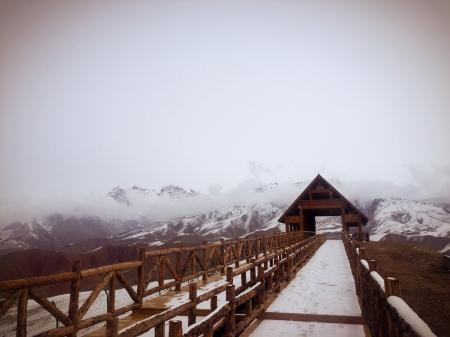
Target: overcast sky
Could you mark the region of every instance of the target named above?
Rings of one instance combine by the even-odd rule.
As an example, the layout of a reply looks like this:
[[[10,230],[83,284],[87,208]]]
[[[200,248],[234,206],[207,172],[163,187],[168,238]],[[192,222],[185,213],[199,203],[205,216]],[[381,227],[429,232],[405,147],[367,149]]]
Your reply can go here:
[[[3,1],[0,9],[0,203],[70,197],[81,198],[92,193],[106,194],[114,185],[130,186],[134,184],[154,188],[167,184],[176,184],[206,192],[211,184],[219,184],[226,190],[249,178],[282,182],[312,179],[319,171],[326,177],[359,181],[390,181],[397,184],[410,184],[419,176],[430,182],[436,174],[450,184],[450,1],[376,1],[371,5],[364,1],[163,1]]]

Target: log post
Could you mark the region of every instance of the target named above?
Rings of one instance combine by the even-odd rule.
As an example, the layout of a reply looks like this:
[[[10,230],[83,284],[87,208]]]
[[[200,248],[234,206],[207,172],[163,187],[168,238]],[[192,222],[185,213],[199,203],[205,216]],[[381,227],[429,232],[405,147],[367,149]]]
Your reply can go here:
[[[366,259],[366,248],[362,247],[360,247],[359,250],[359,259]]]
[[[265,301],[265,282],[264,269],[260,264],[258,267],[258,281],[261,283],[260,290],[258,293],[259,297],[258,299],[258,303],[259,305],[263,305]]]
[[[182,243],[178,243],[177,246],[178,249],[176,253],[176,259],[175,263],[176,263],[175,269],[176,267],[176,272],[179,278],[175,287],[176,292],[180,292],[181,288],[182,278],[181,272],[182,273],[181,267],[182,249],[183,246]]]
[[[158,280],[160,288],[161,287],[164,285],[164,274],[165,270],[164,265],[165,258],[164,255],[160,255],[159,258],[159,275]]]
[[[369,272],[376,271],[377,271],[377,265],[376,261],[372,259],[373,260],[369,260],[368,262],[369,266]]]
[[[293,261],[290,255],[288,255],[287,258],[287,273],[286,278],[288,282],[291,279],[293,271]]]
[[[250,270],[250,283],[252,287],[256,282],[256,268],[255,264],[256,260],[255,258],[251,258],[250,261],[251,265],[252,263],[252,268]]]
[[[233,271],[233,267],[229,266],[230,267],[226,267],[226,280],[229,284],[233,284],[233,278],[234,280]]]
[[[115,313],[115,273],[114,273],[109,282],[108,300],[107,303],[107,312],[113,314]],[[118,333],[118,323],[119,319],[117,318],[113,318],[106,321],[106,333],[108,337],[117,337]]]
[[[245,287],[247,286],[247,277],[246,279],[247,273],[245,272],[243,273],[241,273],[241,285]]]
[[[400,289],[399,280],[395,278],[391,277],[387,277],[385,280],[385,287],[386,297],[393,296],[400,296]]]
[[[221,244],[219,248],[220,249],[220,253],[222,261],[222,269],[221,267],[220,271],[222,275],[225,274],[226,257],[225,256],[225,244],[224,239],[221,239]]]
[[[176,320],[173,320],[169,321],[169,337],[182,337],[183,333],[182,332],[182,321]]]
[[[208,274],[208,267],[209,263],[208,258],[208,254],[207,241],[202,242],[204,243],[205,247],[203,251],[203,262],[204,272],[202,277],[202,281],[205,283],[207,282]]]
[[[69,337],[76,337],[77,335],[79,317],[78,312],[79,302],[80,280],[81,264],[80,260],[74,260],[72,267],[72,272],[78,273],[76,279],[71,281],[70,290],[70,297],[69,304],[68,315],[74,326],[74,332]]]
[[[28,293],[28,288],[25,288],[19,298],[19,299],[17,307],[17,320],[16,333],[16,337],[26,337],[27,335],[27,315]]]
[[[227,316],[226,322],[225,325],[225,336],[230,337],[234,337],[235,335],[235,309],[236,311],[235,302],[235,289],[234,285],[228,285],[226,288],[226,299],[229,303],[231,309]]]
[[[155,326],[155,337],[164,337],[165,333],[165,322],[162,322]],[[108,337],[110,336],[108,335],[107,335]]]
[[[145,255],[145,248],[140,248],[138,252],[138,256],[140,261],[142,262],[141,266],[138,267],[138,275],[137,294],[138,298],[139,302],[138,302],[141,307],[143,303],[144,291],[145,293],[144,285],[145,277],[144,273]]]
[[[238,255],[235,262],[235,267],[238,268],[239,266],[240,255],[242,255],[238,252],[243,251],[241,249],[241,244],[239,238],[236,238],[236,251],[239,253],[236,255]]]
[[[391,295],[395,296],[399,296],[400,294],[399,285],[399,281],[396,279],[392,277],[388,277],[384,279],[385,283],[385,294],[387,299]],[[386,315],[387,327],[389,335],[390,336],[398,336],[398,333],[397,328],[390,315],[389,316],[389,311],[386,311]]]
[[[195,282],[193,282],[189,284],[189,300],[193,303],[193,307],[188,311],[188,324],[189,326],[196,323],[196,317],[195,313],[196,309],[197,289],[197,283]]]
[[[197,250],[198,249],[194,249],[192,252],[193,255],[192,260],[192,275],[195,276],[197,272],[196,269]]]
[[[275,269],[274,276],[276,284],[275,291],[277,293],[279,293],[281,289],[280,285],[281,279],[280,275],[281,273],[280,267],[281,267],[280,263],[279,262],[278,256],[275,256]]]
[[[217,295],[216,295],[212,297],[210,301],[210,310],[213,311],[216,309],[217,309],[217,299],[218,301]]]

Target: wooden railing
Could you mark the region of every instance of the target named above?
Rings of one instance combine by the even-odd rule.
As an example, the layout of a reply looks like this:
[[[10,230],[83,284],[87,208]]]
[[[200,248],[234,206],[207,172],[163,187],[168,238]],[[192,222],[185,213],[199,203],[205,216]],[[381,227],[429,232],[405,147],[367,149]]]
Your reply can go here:
[[[366,252],[364,247],[358,242],[349,236],[348,232],[342,232],[342,237],[355,281],[357,294],[359,298],[363,315],[373,337],[398,337],[402,336],[413,337],[429,337],[436,336],[427,325],[406,303],[400,296],[400,290],[399,281],[392,277],[384,277],[379,273],[377,264],[375,260],[366,260]]]
[[[293,260],[297,261],[300,255],[312,252],[323,236],[317,236],[304,240],[301,232],[291,232],[257,237],[223,241],[190,247],[178,247],[154,251],[139,249],[139,260],[120,263],[82,270],[80,262],[75,260],[71,272],[0,282],[0,292],[2,300],[0,304],[0,318],[17,302],[16,336],[27,336],[27,307],[29,299],[33,299],[44,309],[54,316],[63,326],[37,334],[41,337],[76,336],[77,332],[99,323],[106,322],[108,336],[116,336],[118,329],[118,317],[141,306],[146,297],[160,291],[173,288],[179,292],[182,283],[200,277],[205,281],[214,271],[224,274],[227,267],[233,264],[237,269],[243,260],[247,264],[239,269],[256,268],[263,264],[271,275],[276,272],[283,276],[292,272],[291,265]],[[70,299],[67,313],[65,313],[43,295],[39,288],[56,284],[68,284]],[[193,301],[176,308],[171,312],[154,316],[146,326],[155,327],[168,319],[193,308]],[[107,312],[87,318],[87,313],[103,289],[107,289]],[[116,308],[115,294],[117,285],[123,287],[133,303]],[[81,304],[80,297],[81,282],[95,281],[95,285],[86,299]],[[222,313],[234,310],[231,304],[222,309]],[[253,280],[243,283],[244,288],[255,285]],[[134,331],[119,334],[121,336],[136,336]],[[209,295],[203,295],[198,301],[207,300]],[[225,287],[214,291],[224,291]],[[230,299],[232,290],[228,290]],[[208,320],[214,321],[214,316]],[[269,269],[267,264],[272,264]]]
[[[252,258],[249,263],[238,268],[234,268],[230,266],[226,268],[226,283],[201,295],[197,295],[197,283],[191,283],[189,287],[189,300],[184,303],[144,320],[120,333],[118,337],[133,337],[147,332],[155,328],[155,337],[164,337],[164,322],[169,321],[169,337],[213,336],[216,332],[224,336],[238,336],[264,309],[265,298],[272,293],[279,292],[282,283],[288,281],[297,270],[319,247],[325,240],[324,235],[318,235],[301,242],[289,245],[266,254],[259,258]],[[210,300],[210,311],[197,323],[198,303]],[[187,313],[189,327],[183,332],[182,322],[170,319]],[[226,302],[217,307],[217,295],[224,291],[226,295]],[[240,287],[234,285],[234,278],[240,276]],[[251,273],[248,280],[247,273]]]

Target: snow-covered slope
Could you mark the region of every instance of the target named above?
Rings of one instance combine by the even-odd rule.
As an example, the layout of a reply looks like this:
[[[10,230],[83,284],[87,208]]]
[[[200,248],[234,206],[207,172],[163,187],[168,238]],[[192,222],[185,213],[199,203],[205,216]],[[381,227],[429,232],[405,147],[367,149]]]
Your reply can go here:
[[[133,201],[139,201],[147,199],[148,200],[154,198],[161,198],[180,199],[187,198],[196,197],[200,195],[200,193],[192,189],[187,190],[179,186],[174,185],[170,185],[164,186],[159,190],[145,188],[135,185],[130,188],[124,188],[120,186],[114,187],[108,194],[109,198],[110,197],[119,203],[124,204],[128,206],[132,206]]]
[[[244,206],[239,205],[223,208],[206,213],[194,216],[175,219],[165,222],[155,223],[144,229],[137,229],[126,233],[116,238],[122,242],[151,242],[151,238],[160,241],[171,241],[181,235],[194,235],[206,238],[231,238],[241,236],[253,232],[277,228],[278,224],[277,220],[284,208],[275,205],[270,203]]]
[[[450,242],[450,205],[426,200],[410,200],[394,198],[387,199],[374,199],[367,211],[369,218],[368,228],[370,231],[372,240],[389,240],[422,242],[441,250]]]

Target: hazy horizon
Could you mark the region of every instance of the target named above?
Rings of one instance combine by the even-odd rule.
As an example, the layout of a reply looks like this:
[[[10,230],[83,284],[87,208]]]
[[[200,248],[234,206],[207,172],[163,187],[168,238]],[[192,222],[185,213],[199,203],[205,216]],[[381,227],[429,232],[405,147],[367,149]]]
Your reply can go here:
[[[290,183],[310,180],[319,172],[327,179],[338,179],[360,194],[420,198],[450,196],[450,2],[444,0],[422,1],[382,1],[372,4],[349,1],[286,1],[192,2],[170,1],[102,2],[46,1],[1,1],[0,9],[0,218],[6,218],[45,209],[74,208],[96,202],[117,185],[126,187],[137,185],[152,188],[173,184],[210,194],[211,190],[234,191],[245,181]]]

